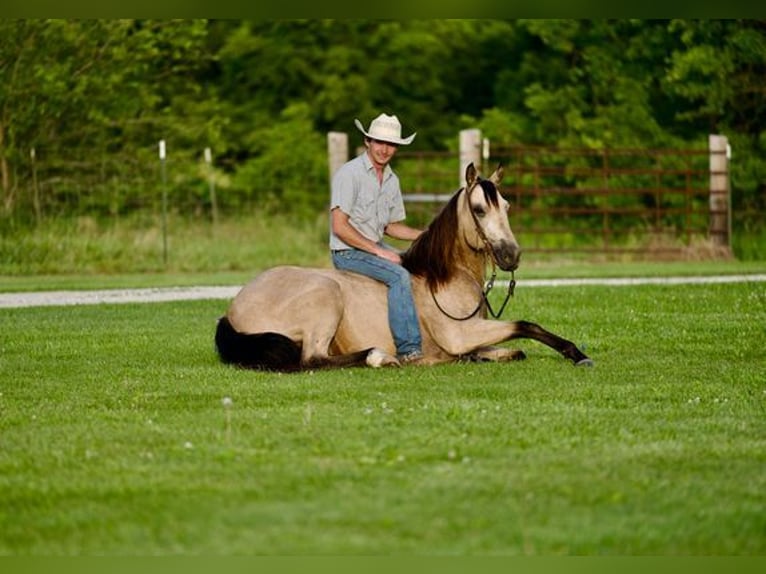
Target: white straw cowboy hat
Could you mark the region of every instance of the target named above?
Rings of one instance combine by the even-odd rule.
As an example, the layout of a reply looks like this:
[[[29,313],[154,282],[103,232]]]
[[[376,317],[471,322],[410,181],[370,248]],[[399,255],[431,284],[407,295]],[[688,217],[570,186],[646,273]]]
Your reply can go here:
[[[358,118],[354,120],[357,128],[367,137],[376,140],[391,143],[398,145],[408,145],[415,139],[416,132],[406,138],[401,138],[401,124],[396,115],[390,116],[382,113],[370,123],[369,132],[365,130]]]

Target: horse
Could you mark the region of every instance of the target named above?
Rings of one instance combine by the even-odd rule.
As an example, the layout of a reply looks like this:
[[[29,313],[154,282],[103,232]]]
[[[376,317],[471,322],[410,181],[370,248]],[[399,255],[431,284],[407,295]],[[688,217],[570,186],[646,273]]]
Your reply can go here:
[[[460,361],[512,361],[526,358],[524,351],[498,346],[502,342],[523,338],[535,340],[554,349],[577,366],[592,366],[594,362],[573,343],[529,321],[503,321],[491,307],[487,295],[494,281],[495,266],[512,273],[518,268],[521,250],[510,227],[508,216],[509,205],[499,191],[504,169],[499,165],[488,179],[482,179],[472,163],[465,169],[465,185],[456,192],[422,233],[402,255],[402,265],[410,272],[421,332],[423,357],[413,364],[428,365]],[[215,336],[215,346],[222,363],[260,370],[285,372],[349,366],[399,366],[388,322],[386,285],[360,274],[333,269],[292,266],[277,266],[265,270],[241,288],[232,300],[225,315],[218,320]],[[490,262],[493,269],[492,279],[487,283],[486,275]],[[510,280],[504,308],[515,282]]]

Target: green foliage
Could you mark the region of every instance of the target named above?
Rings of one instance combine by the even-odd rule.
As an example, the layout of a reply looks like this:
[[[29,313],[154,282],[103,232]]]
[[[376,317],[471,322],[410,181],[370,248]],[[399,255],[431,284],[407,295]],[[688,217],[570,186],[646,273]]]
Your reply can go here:
[[[261,209],[268,213],[288,212],[301,216],[313,216],[328,203],[326,147],[325,139],[313,129],[308,105],[304,103],[289,105],[274,121],[262,126],[254,126],[249,138],[251,158],[244,162],[237,171],[232,183],[232,190],[254,195]]]
[[[3,215],[17,219],[32,211],[38,223],[44,214],[57,215],[71,211],[90,215],[104,213],[116,214],[138,208],[132,198],[152,175],[148,158],[154,156],[158,140],[167,139],[170,149],[178,152],[179,167],[190,154],[188,145],[210,130],[207,122],[200,119],[202,110],[189,105],[183,94],[201,99],[201,86],[188,80],[206,63],[201,42],[205,32],[205,21],[63,20],[15,20],[0,22],[0,172],[2,180]],[[191,110],[199,113],[189,118]]]
[[[536,342],[515,342],[530,355],[526,362],[502,365],[471,364],[379,370],[353,369],[283,376],[237,370],[218,364],[211,344],[215,321],[226,308],[226,301],[114,305],[5,310],[0,316],[3,355],[0,430],[0,553],[19,555],[201,555],[325,554],[510,555],[761,555],[766,549],[764,375],[766,304],[761,286],[738,284],[681,286],[518,288],[509,315],[537,321],[585,346],[597,366],[578,370]]]
[[[25,225],[65,214],[122,216],[135,211],[153,211],[159,195],[156,143],[164,138],[169,147],[167,191],[182,213],[209,213],[215,206],[199,176],[203,148],[212,148],[222,212],[240,210],[253,203],[272,211],[289,209],[301,214],[323,208],[327,183],[324,134],[331,129],[355,134],[353,118],[367,122],[381,111],[399,114],[406,131],[418,131],[412,150],[454,150],[457,129],[478,126],[496,147],[521,144],[594,148],[697,148],[711,132],[728,135],[734,151],[731,176],[734,210],[765,212],[766,112],[761,83],[766,71],[766,29],[760,20],[494,20],[4,20],[0,24],[0,224]]]

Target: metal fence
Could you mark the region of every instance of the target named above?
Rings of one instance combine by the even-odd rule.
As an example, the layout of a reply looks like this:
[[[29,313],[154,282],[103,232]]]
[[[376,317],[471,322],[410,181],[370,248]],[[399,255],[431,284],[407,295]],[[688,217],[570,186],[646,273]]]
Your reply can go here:
[[[570,149],[522,146],[486,151],[478,158],[485,177],[499,164],[504,166],[502,193],[511,205],[511,225],[526,251],[619,254],[654,254],[679,255],[701,245],[722,255],[729,255],[731,221],[726,143],[714,149],[681,150],[665,149]],[[400,150],[395,160],[409,205],[408,210],[418,224],[429,220],[457,188],[455,175],[460,153],[435,154]]]
[[[526,251],[599,253],[680,254],[703,243],[725,255],[731,248],[731,219],[727,144],[722,136],[710,136],[708,146],[690,150],[652,149],[570,149],[522,146],[492,149],[476,130],[465,130],[472,137],[460,137],[460,150],[452,152],[398,150],[395,162],[413,223],[426,226],[445,202],[462,184],[462,171],[472,160],[486,177],[499,163],[505,168],[501,191],[511,204],[511,225]],[[170,159],[167,186],[154,148],[117,156],[106,151],[97,156],[72,157],[44,148],[31,152],[26,164],[20,161],[15,184],[3,196],[2,213],[28,213],[33,220],[55,217],[94,215],[115,220],[134,214],[160,214],[166,193],[172,209],[181,216],[216,219],[218,210],[210,160],[199,153],[185,152]],[[223,188],[218,200],[222,216],[264,209],[272,192],[267,181],[264,189],[251,188],[237,193]],[[328,139],[330,173],[349,156],[346,134],[330,133]],[[329,197],[327,181],[310,181],[293,186],[314,198]]]

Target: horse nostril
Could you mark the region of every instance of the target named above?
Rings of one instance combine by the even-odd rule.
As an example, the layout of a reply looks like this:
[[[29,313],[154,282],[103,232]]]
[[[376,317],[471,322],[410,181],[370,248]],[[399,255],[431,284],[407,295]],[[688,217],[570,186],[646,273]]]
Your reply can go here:
[[[515,270],[518,266],[521,251],[516,243],[505,242],[493,249],[496,262],[502,269],[509,271]]]

